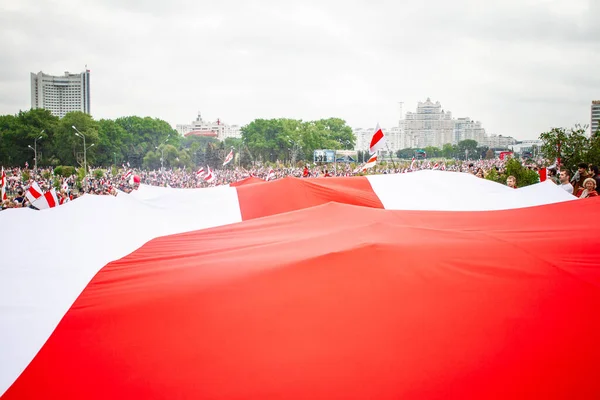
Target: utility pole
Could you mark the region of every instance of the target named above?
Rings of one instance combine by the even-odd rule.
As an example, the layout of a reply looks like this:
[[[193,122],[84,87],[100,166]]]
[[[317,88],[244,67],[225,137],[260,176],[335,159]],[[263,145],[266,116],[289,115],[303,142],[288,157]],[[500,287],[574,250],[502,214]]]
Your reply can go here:
[[[35,158],[34,167],[36,174],[37,172],[37,160],[38,162],[37,153],[37,140],[43,139],[42,138],[41,134],[43,134],[45,130],[43,130],[40,132],[40,136],[34,140],[34,152]]]

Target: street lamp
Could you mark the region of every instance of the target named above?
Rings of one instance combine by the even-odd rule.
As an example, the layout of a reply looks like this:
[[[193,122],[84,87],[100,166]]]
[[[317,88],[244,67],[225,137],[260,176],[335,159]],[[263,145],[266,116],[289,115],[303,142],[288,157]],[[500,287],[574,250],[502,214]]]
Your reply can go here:
[[[86,155],[87,151],[85,136],[74,126],[71,127],[75,130],[75,135],[80,137],[83,139],[84,151],[84,169],[86,176],[87,174],[87,159]],[[91,147],[94,145],[92,144],[90,147]]]
[[[40,136],[34,139],[34,146],[35,147],[31,148],[30,144],[28,147],[32,149],[33,151],[34,149],[34,169],[37,174],[37,140],[43,139],[42,138],[42,136]],[[40,135],[46,131],[44,130],[43,129],[40,133]]]
[[[161,146],[161,172],[164,173],[164,144],[169,140],[170,136],[169,134],[167,138],[160,146]],[[157,150],[158,150],[159,147],[158,146],[154,148]]]

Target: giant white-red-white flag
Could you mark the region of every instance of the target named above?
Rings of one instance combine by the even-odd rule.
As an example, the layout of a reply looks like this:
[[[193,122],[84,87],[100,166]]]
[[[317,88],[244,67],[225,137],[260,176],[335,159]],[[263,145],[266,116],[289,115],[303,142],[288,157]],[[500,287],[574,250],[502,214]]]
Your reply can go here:
[[[370,153],[374,153],[383,148],[385,144],[385,136],[378,123],[377,125],[375,131],[370,143]]]
[[[234,156],[233,149],[232,149],[227,156],[223,164],[223,167],[232,161]]]
[[[5,201],[3,200],[7,200],[6,187],[6,175],[3,168],[2,169],[0,180],[0,200]]]
[[[600,255],[594,233],[600,214],[600,197],[578,200],[555,185],[541,184],[515,190],[464,174],[421,173],[321,179],[288,178],[214,190],[158,190],[145,200],[143,191],[131,194],[140,207],[134,213],[139,227],[119,236],[107,235],[116,220],[131,216],[131,200],[99,196],[41,217],[30,212],[0,213],[0,224],[9,234],[3,238],[3,248],[17,249],[33,226],[41,239],[54,236],[58,225],[86,235],[72,235],[68,257],[61,246],[28,246],[26,258],[20,251],[4,251],[0,273],[0,396],[2,400],[52,398],[69,399],[154,398],[407,398],[511,398],[527,392],[544,399],[598,398],[598,371],[591,367],[600,359],[600,322],[596,316],[600,301]],[[558,204],[493,212],[486,209],[519,207],[547,202],[548,197],[569,199]],[[576,213],[589,217],[558,222],[554,216]],[[407,211],[393,211],[409,198],[415,199]],[[514,221],[528,220],[526,233],[514,227]],[[210,212],[194,218],[192,213],[199,205]],[[437,247],[423,263],[423,254],[433,242]],[[432,206],[461,212],[422,211]],[[449,196],[439,200],[440,182]]]

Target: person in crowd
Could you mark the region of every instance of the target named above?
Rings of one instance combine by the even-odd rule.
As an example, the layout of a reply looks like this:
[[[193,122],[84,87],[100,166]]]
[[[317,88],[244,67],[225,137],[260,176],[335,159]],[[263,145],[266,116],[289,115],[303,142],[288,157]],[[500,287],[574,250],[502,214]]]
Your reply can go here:
[[[305,178],[309,177],[310,176],[310,172],[308,166],[309,165],[306,165],[303,170],[303,172],[302,176]]]
[[[579,199],[598,196],[597,192],[596,191],[596,181],[592,178],[586,178],[584,182],[583,181],[583,185],[577,192],[576,197],[581,198]]]
[[[579,165],[578,163],[578,169],[571,181],[573,185],[574,191],[574,193],[578,193],[579,189],[583,187],[583,184],[586,179],[590,177],[588,171],[588,164],[584,163],[580,163]]]
[[[599,167],[596,165],[592,165],[590,169],[592,173],[592,175],[591,177],[595,180],[596,184],[596,188],[600,187],[600,178]]]
[[[482,168],[478,168],[476,173],[475,175],[479,178],[484,178],[484,172]]]
[[[23,207],[26,199],[22,188],[19,188],[17,194],[17,195],[14,199],[14,203],[16,203],[16,206],[19,207]]]
[[[547,180],[551,181],[554,183],[558,185],[559,183],[559,179],[557,175],[557,169],[552,167],[547,169],[548,174],[547,175]]]
[[[559,180],[560,178],[560,184],[559,186],[566,191],[571,194],[574,194],[573,189],[574,191],[573,187],[570,182],[570,174],[569,170],[565,169],[560,171]]]
[[[512,176],[507,177],[507,186],[515,189],[517,188],[517,184],[516,177]]]

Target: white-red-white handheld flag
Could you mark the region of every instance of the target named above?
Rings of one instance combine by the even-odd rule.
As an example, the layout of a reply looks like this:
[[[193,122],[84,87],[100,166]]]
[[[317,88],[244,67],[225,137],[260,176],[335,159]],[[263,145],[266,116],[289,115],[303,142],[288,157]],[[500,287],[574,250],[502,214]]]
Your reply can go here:
[[[227,156],[223,164],[223,167],[232,161],[234,156],[233,149],[232,149]]]
[[[372,155],[365,165],[363,166],[361,170],[363,171],[367,171],[366,170],[374,167],[377,163],[378,156],[375,154],[376,155]]]
[[[43,196],[43,192],[41,188],[39,187],[38,183],[34,181],[30,186],[26,193],[26,197],[28,201],[32,204],[38,199]]]
[[[384,147],[385,143],[385,136],[378,123],[370,143],[370,147],[369,149],[371,154],[376,152]]]
[[[207,169],[208,171],[204,179],[206,182],[211,183],[213,182],[215,178],[211,169],[210,170],[210,166],[207,166]]]

